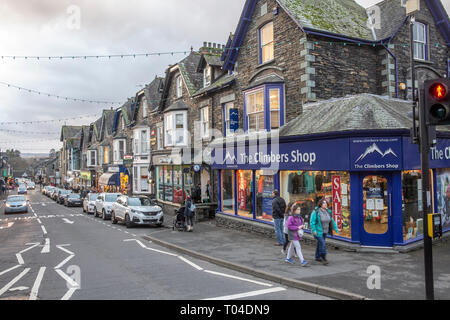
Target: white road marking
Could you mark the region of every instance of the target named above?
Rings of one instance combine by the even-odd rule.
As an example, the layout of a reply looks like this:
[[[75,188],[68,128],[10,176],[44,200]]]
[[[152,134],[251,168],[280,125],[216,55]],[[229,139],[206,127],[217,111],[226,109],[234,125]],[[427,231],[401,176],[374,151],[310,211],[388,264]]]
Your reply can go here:
[[[30,250],[35,247],[39,245],[41,243],[29,243],[26,245],[33,245],[19,252],[21,254],[29,250]]]
[[[178,256],[178,255],[163,251],[147,247],[140,241],[136,239],[125,239],[127,240],[122,240],[127,242],[130,241],[135,241],[143,248],[148,250],[157,252],[168,255],[173,256]]]
[[[200,271],[201,271],[203,270],[204,269],[194,263],[181,256],[178,256],[178,258],[195,268]]]
[[[75,256],[73,255],[71,255],[69,256],[59,264],[58,265],[54,267],[54,269],[58,269],[60,268]]]
[[[29,289],[29,287],[22,286],[18,287],[9,289],[9,291],[13,292],[14,291],[23,291]]]
[[[46,269],[46,267],[41,267],[39,271],[36,279],[32,288],[30,295],[29,300],[36,300],[41,282],[43,278],[44,273]]]
[[[41,224],[43,223],[41,221],[38,217],[37,219],[38,223]]]
[[[20,264],[18,265],[17,265],[11,268],[5,270],[1,272],[0,271],[0,276],[7,273],[8,272],[13,270],[21,266]]]
[[[71,224],[75,223],[73,222],[75,221],[71,221],[66,218],[61,219],[66,223]]]
[[[231,300],[249,297],[261,295],[269,293],[277,292],[286,290],[285,288],[279,287],[275,287],[275,288],[259,290],[250,292],[232,295],[217,297],[213,298],[201,299],[204,300]]]
[[[56,272],[73,288],[79,288],[79,285],[71,278],[60,269],[55,269]]]
[[[2,229],[6,229],[12,227],[10,226],[14,225],[14,222],[9,222],[6,226],[0,227],[0,231]]]
[[[244,278],[231,275],[226,274],[213,271],[208,270],[204,270],[205,272],[217,275],[226,277],[249,282],[264,286],[272,287],[274,285],[270,284],[261,282]]]
[[[6,285],[1,289],[0,290],[0,296],[4,294],[6,292],[17,282],[26,274],[29,272],[30,268],[26,268],[26,269],[22,271],[22,272]]]
[[[62,300],[69,300],[73,294],[78,288],[73,288],[69,289],[66,293],[61,299]]]
[[[45,236],[47,233],[47,232],[44,226],[42,225],[41,227],[44,234]]]
[[[22,265],[24,264],[24,261],[20,253],[17,253],[16,256],[19,264]]]
[[[42,253],[49,253],[50,251],[50,239],[48,238],[45,239],[45,244],[41,252]]]
[[[74,253],[70,251],[69,250],[64,248],[66,246],[70,246],[70,244],[63,244],[59,245],[56,245],[57,248],[71,255],[74,255]]]

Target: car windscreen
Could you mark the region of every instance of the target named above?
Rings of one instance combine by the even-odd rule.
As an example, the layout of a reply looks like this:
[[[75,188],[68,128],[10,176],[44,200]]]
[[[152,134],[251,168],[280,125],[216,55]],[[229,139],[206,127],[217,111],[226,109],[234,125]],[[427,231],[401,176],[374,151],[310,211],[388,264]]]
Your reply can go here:
[[[63,195],[69,194],[70,192],[70,190],[62,190],[61,193]]]
[[[7,202],[17,202],[26,201],[26,198],[22,196],[16,196],[14,197],[8,197]]]
[[[80,195],[78,194],[71,194],[70,193],[69,198],[74,199],[80,199]]]
[[[90,196],[89,194],[89,199],[90,201],[94,201],[98,198],[98,194],[91,194]]]
[[[129,198],[128,201],[128,205],[131,206],[150,206],[151,204],[150,200],[146,198]]]
[[[110,194],[106,194],[105,197],[105,201],[108,202],[115,202],[117,198],[120,195]]]

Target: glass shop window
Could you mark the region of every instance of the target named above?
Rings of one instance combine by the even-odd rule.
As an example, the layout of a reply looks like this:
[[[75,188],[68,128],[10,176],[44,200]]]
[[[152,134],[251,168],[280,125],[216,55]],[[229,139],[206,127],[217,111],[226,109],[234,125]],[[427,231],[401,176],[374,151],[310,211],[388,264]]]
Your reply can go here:
[[[222,192],[222,209],[223,211],[228,213],[235,214],[235,209],[234,182],[234,171],[232,170],[223,170],[221,179],[222,185],[221,194]]]
[[[420,170],[402,171],[402,197],[403,227],[403,240],[405,241],[413,239],[423,234],[423,221],[421,212],[423,203],[422,202],[422,179]]]
[[[237,170],[237,189],[238,215],[249,218],[253,218],[253,204],[252,200],[253,178],[253,172],[250,170]]]
[[[274,176],[266,174],[263,170],[256,170],[255,174],[256,180],[256,219],[272,222],[272,194],[274,190]]]
[[[441,214],[442,226],[443,231],[450,229],[450,170],[449,168],[442,169],[436,169],[436,182],[437,208],[437,212]]]

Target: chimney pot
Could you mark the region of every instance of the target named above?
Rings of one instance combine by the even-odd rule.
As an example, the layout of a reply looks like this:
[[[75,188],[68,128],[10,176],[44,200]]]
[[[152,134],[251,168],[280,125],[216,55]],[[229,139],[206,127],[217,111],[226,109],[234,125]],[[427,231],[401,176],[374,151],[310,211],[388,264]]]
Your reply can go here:
[[[208,47],[211,47],[211,42],[208,42]]]
[[[203,47],[206,47],[207,46],[207,42],[203,42]]]
[[[213,43],[213,48],[216,48],[216,43]]]

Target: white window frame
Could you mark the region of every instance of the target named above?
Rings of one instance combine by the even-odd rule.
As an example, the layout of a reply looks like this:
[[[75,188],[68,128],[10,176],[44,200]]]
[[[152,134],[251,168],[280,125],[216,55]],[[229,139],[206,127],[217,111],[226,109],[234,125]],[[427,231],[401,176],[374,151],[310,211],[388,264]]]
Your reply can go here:
[[[150,152],[150,132],[149,128],[141,128],[134,130],[133,134],[134,136],[134,141],[133,148],[134,154],[139,155],[148,155]],[[143,136],[144,131],[145,132],[145,136]]]
[[[265,121],[265,113],[264,88],[259,88],[259,89],[249,92],[245,94],[246,104],[246,113],[248,128],[248,132],[257,132],[264,131],[265,129],[264,125]],[[251,111],[250,108],[249,101],[249,97],[253,95],[255,96],[255,101],[256,103],[256,98],[258,93],[262,93],[263,99],[262,105],[262,109],[260,110]],[[253,128],[255,129],[250,128],[250,116],[253,116],[251,115],[256,115],[256,122],[255,120],[256,128]],[[259,116],[263,116],[263,127],[261,128],[258,127],[259,121]],[[257,104],[255,104],[256,108]]]
[[[211,68],[208,64],[203,70],[203,87],[206,87],[210,85],[212,80],[212,75]]]
[[[176,111],[164,114],[164,126],[165,146],[187,146],[187,111]],[[176,124],[177,115],[183,115],[183,128],[177,128]],[[182,137],[182,141],[177,143],[178,137]],[[169,137],[171,138],[169,141]]]
[[[148,103],[147,98],[144,96],[141,101],[142,114],[143,118],[146,118],[147,117],[147,113]]]
[[[176,78],[176,92],[177,98],[181,98],[182,96],[182,76],[180,75],[179,74]]]
[[[209,137],[209,107],[204,107],[200,109],[200,118],[201,126],[200,124],[201,130],[201,138],[206,139],[210,138]]]
[[[150,186],[148,182],[149,173],[148,169],[148,165],[135,165],[133,168],[133,187],[134,193],[150,193]],[[147,190],[143,190],[142,187],[142,168],[147,169]]]
[[[413,29],[413,45],[414,59],[419,60],[426,61],[427,59],[427,50],[428,46],[427,39],[428,41],[427,29],[427,25],[419,22],[414,22]],[[418,31],[418,28],[422,29],[423,33],[423,39],[419,39],[417,31]],[[422,58],[419,54],[419,53],[424,56]]]
[[[164,125],[163,123],[159,123],[157,126],[156,130],[157,144],[157,150],[162,150],[164,147]]]
[[[97,150],[88,150],[88,159],[87,157],[88,163],[88,167],[93,167],[97,166]],[[93,155],[94,152],[94,157]],[[93,160],[95,161],[92,161]]]
[[[116,139],[118,140],[114,140],[113,150],[114,152],[113,161],[116,162],[123,161],[123,159],[126,153],[126,139]],[[123,142],[123,157],[120,157],[120,142]]]
[[[269,93],[269,114],[270,130],[275,130],[280,128],[281,126],[281,90],[278,88],[270,88],[268,89]],[[270,94],[272,90],[278,92],[278,109],[272,109],[271,99]],[[277,127],[275,129],[272,125],[272,112],[273,112],[276,111],[278,112],[278,116],[279,122]]]

